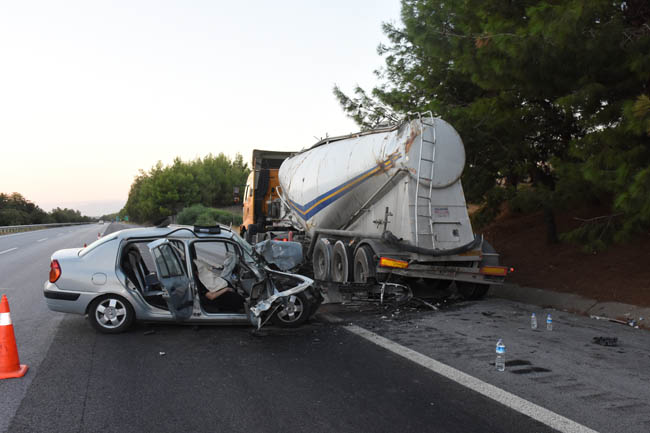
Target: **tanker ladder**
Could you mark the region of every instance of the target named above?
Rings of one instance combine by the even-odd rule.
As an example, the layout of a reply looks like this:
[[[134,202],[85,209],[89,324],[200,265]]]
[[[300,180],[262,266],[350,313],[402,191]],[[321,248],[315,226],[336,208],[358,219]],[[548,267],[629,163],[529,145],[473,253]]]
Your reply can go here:
[[[416,182],[414,206],[415,222],[415,242],[417,247],[421,247],[420,236],[431,236],[431,249],[435,249],[435,237],[433,231],[433,217],[431,196],[432,194],[435,164],[436,148],[436,139],[435,120],[431,111],[423,113],[417,113],[421,129],[420,138],[418,168]],[[420,232],[418,220],[423,217],[427,222],[428,231]],[[427,177],[421,175],[423,162],[430,165],[430,169]],[[427,195],[420,195],[421,183],[428,183],[429,186]],[[430,141],[424,137],[426,128],[425,127],[431,128],[433,137]],[[423,206],[426,213],[420,213]],[[425,188],[423,184],[422,188]]]

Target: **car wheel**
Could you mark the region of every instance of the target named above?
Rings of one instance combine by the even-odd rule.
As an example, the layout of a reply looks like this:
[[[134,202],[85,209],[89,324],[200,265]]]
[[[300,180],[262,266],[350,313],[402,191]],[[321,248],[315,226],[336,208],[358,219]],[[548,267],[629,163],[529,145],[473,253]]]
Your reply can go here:
[[[133,322],[135,315],[134,311],[130,303],[120,296],[114,295],[105,295],[92,301],[88,310],[88,315],[91,325],[98,331],[102,333],[118,333],[123,332],[129,328]]]
[[[310,315],[311,307],[306,297],[302,292],[294,295],[289,296],[285,303],[281,303],[274,315],[272,319],[275,325],[283,327],[296,327],[306,322]]]

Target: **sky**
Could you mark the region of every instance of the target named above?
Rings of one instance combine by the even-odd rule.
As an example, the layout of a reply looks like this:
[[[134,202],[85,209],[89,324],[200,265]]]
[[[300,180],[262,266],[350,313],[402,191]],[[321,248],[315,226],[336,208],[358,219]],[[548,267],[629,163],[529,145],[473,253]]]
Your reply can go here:
[[[381,28],[383,22],[399,23],[400,0],[206,1],[58,1],[0,0],[0,193],[18,192],[47,211],[57,206],[77,209],[90,217],[119,211],[126,201],[131,183],[141,169],[147,171],[159,161],[169,165],[176,156],[186,160],[222,152],[231,157],[240,152],[248,162],[253,149],[298,150],[312,145],[320,137],[345,134],[359,130],[352,120],[346,117],[331,91],[335,83],[348,93],[357,85],[369,89],[378,82],[373,72],[385,63],[375,49],[386,40]]]

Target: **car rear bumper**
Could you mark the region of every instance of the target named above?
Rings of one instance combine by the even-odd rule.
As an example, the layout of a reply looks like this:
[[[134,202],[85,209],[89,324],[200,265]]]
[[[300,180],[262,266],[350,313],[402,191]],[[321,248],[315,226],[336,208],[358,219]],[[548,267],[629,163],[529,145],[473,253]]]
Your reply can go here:
[[[79,292],[61,290],[54,284],[46,281],[43,291],[47,307],[53,311],[85,315],[88,304],[97,296],[97,293]]]

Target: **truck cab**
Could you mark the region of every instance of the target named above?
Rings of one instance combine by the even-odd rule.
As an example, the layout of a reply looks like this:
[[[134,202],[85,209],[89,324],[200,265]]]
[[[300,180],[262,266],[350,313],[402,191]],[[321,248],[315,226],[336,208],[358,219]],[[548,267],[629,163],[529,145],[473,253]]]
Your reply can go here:
[[[280,198],[278,190],[279,184],[278,172],[283,161],[296,152],[253,150],[252,161],[252,170],[247,179],[243,197],[243,221],[239,232],[249,240],[256,234],[264,231],[268,225],[272,225],[274,221],[280,217]]]

